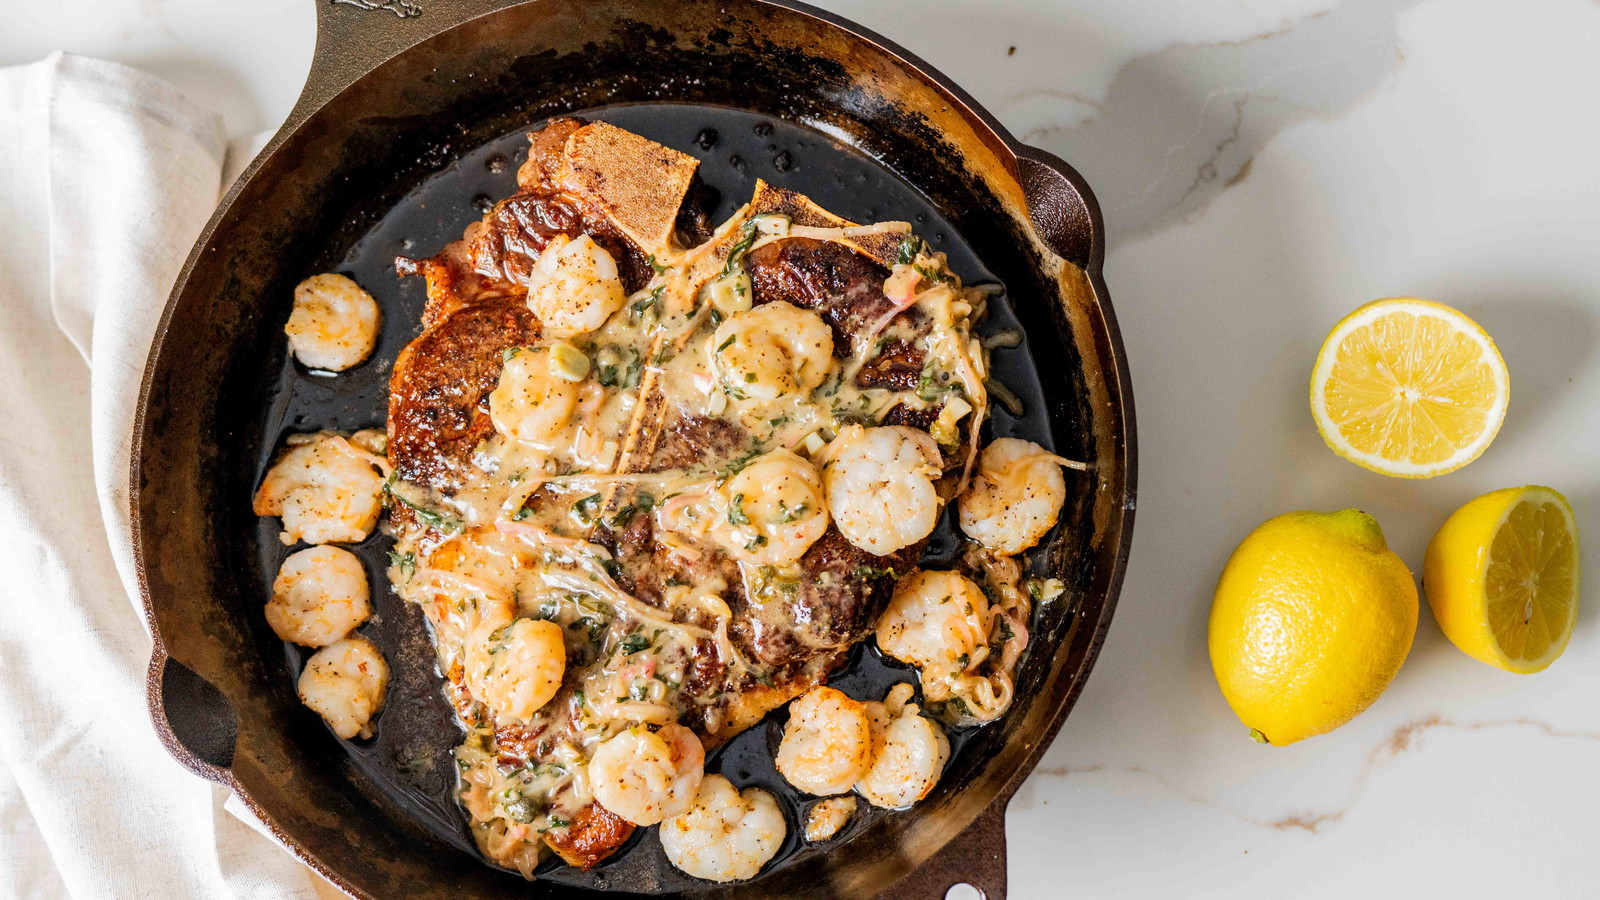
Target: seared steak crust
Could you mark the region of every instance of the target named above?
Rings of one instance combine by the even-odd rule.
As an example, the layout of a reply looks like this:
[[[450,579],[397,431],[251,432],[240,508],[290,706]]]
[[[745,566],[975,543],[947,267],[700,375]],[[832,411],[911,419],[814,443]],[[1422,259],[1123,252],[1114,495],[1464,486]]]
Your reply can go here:
[[[532,144],[528,161],[519,169],[519,193],[495,204],[481,220],[468,225],[461,240],[448,244],[437,256],[426,259],[396,258],[396,269],[402,276],[423,275],[428,281],[428,303],[423,316],[424,327],[430,327],[459,307],[490,298],[526,295],[528,279],[539,256],[553,239],[561,235],[574,239],[587,233],[615,259],[626,291],[636,291],[650,280],[652,272],[645,252],[623,235],[608,219],[581,198],[562,190],[555,177],[565,157],[565,141],[585,123],[578,119],[560,119],[529,136]]]
[[[475,272],[505,291],[525,291],[534,264],[547,245],[558,235],[573,237],[587,233],[615,259],[625,290],[632,293],[649,281],[651,273],[645,254],[625,238],[606,227],[603,221],[586,212],[579,201],[568,196],[523,193],[497,203],[476,228],[469,230],[466,245],[468,260]]]
[[[498,203],[479,221],[468,226],[462,240],[449,244],[435,257],[424,259],[396,258],[398,273],[425,277],[428,296],[422,319],[424,331],[397,359],[392,379],[389,424],[391,455],[402,477],[448,494],[458,489],[475,445],[492,433],[483,400],[497,382],[502,363],[501,350],[528,343],[538,336],[538,324],[524,303],[529,276],[540,254],[559,234],[574,239],[587,233],[615,259],[625,291],[636,292],[653,277],[648,256],[592,203],[564,189],[560,181],[568,139],[586,124],[581,118],[558,119],[530,135],[530,158],[518,169],[519,193]],[[710,234],[705,204],[712,200],[704,189],[692,186],[677,218],[681,239],[696,240]]]
[[[553,829],[545,835],[545,842],[567,863],[585,870],[591,868],[608,857],[627,840],[636,827],[595,803],[589,803],[566,828]]]
[[[763,584],[758,596],[740,593],[729,632],[759,661],[779,672],[778,681],[810,677],[807,685],[821,683],[851,645],[867,637],[891,597],[896,580],[915,566],[927,541],[921,541],[883,558],[850,544],[832,525],[808,550],[798,564],[803,577],[797,580],[775,579]]]
[[[537,321],[521,299],[497,299],[461,308],[409,344],[397,358],[390,384],[391,392],[388,420],[389,456],[401,478],[449,494],[459,489],[469,473],[474,447],[493,434],[486,398],[499,381],[503,350],[532,342],[539,333]]]
[[[844,358],[861,351],[863,342],[876,339],[875,331],[896,307],[883,293],[883,284],[889,273],[882,265],[842,244],[808,238],[786,238],[759,247],[747,256],[755,303],[782,301],[817,312],[832,328],[836,356]],[[913,341],[897,336],[875,350],[858,372],[855,381],[860,386],[905,391],[917,388],[924,364],[924,353]],[[930,324],[920,311],[910,310],[900,318],[917,334],[925,333]]]
[[[836,354],[842,357],[851,354],[873,325],[894,308],[882,290],[888,271],[875,262],[839,244],[808,238],[785,238],[757,248],[746,257],[755,303],[782,301],[817,312],[832,328]]]
[[[674,418],[665,428],[654,455],[653,470],[688,468],[711,460],[731,458],[748,441],[749,433],[738,424],[729,420],[686,414]]]
[[[901,338],[895,338],[887,341],[862,367],[856,377],[856,384],[865,387],[884,388],[896,391],[912,391],[920,385],[925,353],[912,342]],[[907,324],[926,326],[925,317],[913,310],[903,316]]]

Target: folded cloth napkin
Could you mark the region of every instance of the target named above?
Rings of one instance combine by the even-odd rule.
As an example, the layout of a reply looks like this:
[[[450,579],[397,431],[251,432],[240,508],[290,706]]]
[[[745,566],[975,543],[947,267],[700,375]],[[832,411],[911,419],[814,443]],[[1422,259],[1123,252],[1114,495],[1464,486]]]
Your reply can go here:
[[[129,536],[128,455],[137,391],[156,320],[189,248],[219,199],[227,149],[220,120],[156,78],[115,64],[59,54],[36,64],[0,70],[0,388],[0,611],[0,897],[313,898],[322,893],[310,871],[243,822],[224,812],[226,792],[185,772],[165,754],[150,725],[144,699],[144,672],[152,645],[137,605]]]

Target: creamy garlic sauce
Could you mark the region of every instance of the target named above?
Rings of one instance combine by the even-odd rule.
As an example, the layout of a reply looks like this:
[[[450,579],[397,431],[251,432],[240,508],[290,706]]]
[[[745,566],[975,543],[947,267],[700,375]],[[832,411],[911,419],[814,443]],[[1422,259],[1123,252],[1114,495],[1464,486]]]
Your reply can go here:
[[[944,410],[933,429],[952,479],[965,476],[986,409],[986,352],[971,332],[986,294],[967,288],[921,240],[909,235],[884,288],[897,306],[847,358],[828,355],[797,377],[816,385],[761,400],[718,378],[718,327],[750,309],[751,286],[743,261],[752,249],[794,235],[834,241],[866,234],[909,233],[906,223],[837,229],[795,228],[779,216],[752,217],[742,208],[701,247],[652,259],[656,275],[597,331],[567,340],[589,360],[573,413],[551,442],[538,446],[495,434],[474,453],[475,474],[455,496],[443,497],[409,482],[390,480],[395,503],[413,509],[419,526],[400,529],[389,575],[401,597],[422,606],[434,631],[440,669],[451,683],[468,732],[457,753],[462,793],[478,844],[491,859],[530,875],[544,851],[543,837],[570,827],[594,801],[585,765],[600,742],[631,726],[693,721],[696,731],[717,729],[741,685],[770,684],[770,675],[730,639],[729,593],[741,589],[756,605],[794,595],[805,575],[796,564],[737,563],[739,582],[666,580],[659,597],[647,602],[620,587],[620,563],[599,535],[623,533],[639,516],[651,517],[657,551],[692,565],[730,553],[728,541],[765,539],[724,487],[741,468],[769,451],[787,450],[819,469],[833,435],[850,423],[877,424],[890,409]],[[497,722],[463,684],[475,635],[518,618],[545,620],[562,628],[567,671],[557,694],[525,722]],[[657,470],[646,433],[697,417],[729,423],[727,444],[706,448],[686,465]],[[862,388],[855,378],[886,345],[914,341],[927,360],[914,390]],[[1007,593],[1007,619],[1027,622],[1026,596]],[[798,519],[814,512],[801,503],[780,512]],[[1021,651],[1020,642],[1006,650],[1011,663]],[[695,678],[697,664],[713,676]],[[766,375],[750,373],[752,388]]]

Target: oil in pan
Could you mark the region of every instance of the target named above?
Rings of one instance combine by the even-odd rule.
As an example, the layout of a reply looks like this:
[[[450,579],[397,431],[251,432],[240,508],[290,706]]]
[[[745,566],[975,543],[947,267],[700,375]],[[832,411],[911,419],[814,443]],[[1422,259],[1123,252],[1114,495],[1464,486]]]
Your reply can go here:
[[[527,153],[526,132],[543,123],[532,123],[466,153],[422,182],[351,244],[334,270],[351,276],[378,299],[384,311],[383,335],[370,360],[337,378],[322,377],[287,360],[267,411],[260,471],[286,434],[324,429],[347,431],[384,425],[390,372],[396,354],[418,333],[424,294],[421,279],[400,279],[393,269],[395,255],[423,257],[436,253],[496,201],[516,191],[515,169]],[[999,282],[925,197],[873,160],[811,128],[728,108],[679,104],[645,104],[601,108],[580,115],[606,121],[701,159],[700,177],[716,196],[711,220],[723,221],[750,195],[758,178],[806,194],[826,209],[857,222],[907,220],[969,285]],[[389,538],[379,533],[351,549],[362,559],[373,587],[374,617],[359,630],[382,649],[391,666],[390,694],[372,741],[341,741],[349,761],[380,801],[395,805],[434,837],[480,859],[456,796],[454,755],[462,733],[443,691],[423,613],[387,589]],[[777,774],[773,759],[787,713],[782,707],[707,757],[707,772],[720,772],[740,788],[754,784],[774,794],[790,823],[786,841],[764,874],[844,843],[888,813],[864,803],[837,837],[813,849],[801,837],[806,809],[815,799],[797,792]],[[538,870],[539,880],[600,890],[693,892],[715,886],[686,876],[668,864],[653,829],[640,829],[620,851],[587,873],[552,860]],[[1026,343],[993,351],[993,374],[1022,401],[1023,416],[995,407],[988,426],[993,437],[1014,436],[1052,446],[1043,388]],[[896,682],[916,683],[913,670],[880,655],[870,640],[852,649],[847,664],[828,683],[859,699],[881,699]],[[948,509],[924,556],[924,566],[948,565],[959,550],[952,510]],[[273,574],[289,551],[277,541],[277,521],[263,518],[259,525],[260,572]],[[979,332],[1022,331],[1005,293],[992,298]],[[950,729],[951,769],[960,761],[977,728]],[[310,651],[285,643],[287,672],[298,673]],[[271,594],[269,583],[260,585],[262,600]]]

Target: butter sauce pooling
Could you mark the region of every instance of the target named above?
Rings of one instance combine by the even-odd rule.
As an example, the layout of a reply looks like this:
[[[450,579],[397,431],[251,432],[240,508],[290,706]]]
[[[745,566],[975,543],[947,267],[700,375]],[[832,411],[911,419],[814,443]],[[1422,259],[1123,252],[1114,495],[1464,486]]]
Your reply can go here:
[[[352,250],[346,264],[364,285],[377,286],[385,300],[388,313],[398,316],[401,323],[397,329],[385,328],[385,333],[393,330],[399,334],[385,334],[384,343],[392,348],[395,337],[406,341],[405,332],[411,327],[404,323],[409,317],[387,306],[394,297],[394,287],[382,289],[387,282],[384,273],[385,247],[392,247],[403,252],[411,248],[410,238],[430,232],[442,225],[450,228],[448,217],[454,213],[443,214],[446,217],[435,221],[439,214],[432,212],[434,208],[449,208],[452,204],[446,183],[452,184],[460,177],[454,174],[454,168],[435,187],[431,184],[427,192],[419,192],[417,196],[425,201],[416,208],[427,211],[418,219],[413,213],[388,218]],[[862,186],[878,183],[873,180],[884,178],[866,161],[848,157],[848,150],[837,160],[828,154],[840,154],[839,147],[829,150],[819,144],[829,143],[825,139],[808,151],[803,150],[795,158],[800,161],[799,183],[819,191],[819,195],[831,196],[834,189],[821,184],[817,174],[808,174],[808,166],[814,168],[825,156],[830,161],[822,168],[832,174],[821,176],[820,181],[836,180],[842,188],[846,183],[858,191],[851,199],[834,201],[843,203],[846,208],[853,208],[867,220],[874,218],[872,210],[880,202],[886,203],[888,209],[905,217],[924,221],[921,213],[928,212],[938,222],[936,214],[910,195],[902,196],[906,189],[892,178],[878,186],[887,192],[882,194],[882,199],[870,199],[865,202],[858,198],[878,198],[880,192],[869,189],[860,194],[860,186],[857,185],[858,178]],[[284,386],[290,390],[284,395],[288,401],[286,412],[275,407],[273,423],[281,420],[285,426],[292,420],[294,425],[304,428],[305,416],[309,413],[312,421],[325,428],[347,429],[370,423],[369,414],[355,410],[368,408],[360,398],[371,382],[370,374],[382,375],[384,373],[381,367],[375,374],[358,372],[354,376],[344,376],[335,386],[325,381],[288,378]],[[791,821],[791,835],[779,858],[787,859],[795,854],[796,849],[800,849],[801,857],[813,852],[805,848],[796,848],[795,824],[800,820],[804,803],[791,797],[792,792],[782,790],[782,785],[775,781],[776,773],[771,771],[770,752],[776,748],[776,738],[770,727],[745,736],[730,751],[713,755],[710,769],[728,773],[738,784],[762,784],[777,792],[780,803],[787,812]],[[420,485],[408,486],[404,481],[393,484],[397,508],[413,503],[445,528],[439,533],[417,543],[427,564],[441,563],[443,568],[449,569],[449,554],[439,546],[463,534],[471,536],[484,522],[497,521],[489,516],[474,517],[470,510],[483,504],[469,502],[470,492],[457,491],[452,503],[421,489]],[[409,795],[415,794],[414,789],[406,786],[415,776],[407,774],[410,770],[403,768],[393,774],[387,773],[389,755],[404,749],[408,760],[415,758],[413,750],[404,749],[415,746],[416,737],[402,724],[416,717],[412,711],[417,708],[419,697],[411,696],[406,704],[384,718],[394,721],[396,715],[401,717],[388,725],[401,725],[401,730],[396,731],[394,727],[380,728],[377,740],[369,748],[366,742],[346,745],[355,762],[381,782]],[[643,875],[647,882],[664,879],[663,884],[686,884],[683,878],[670,870],[656,868],[657,875],[647,875],[659,863],[660,851],[656,847],[653,838],[630,853],[619,865],[585,875],[574,870],[550,870],[550,878],[576,884],[588,884],[596,887],[615,883],[620,879],[632,884],[637,876]],[[770,437],[763,439],[763,434],[738,435],[752,444],[763,443],[765,446],[778,446],[780,443],[795,447],[794,438],[800,438],[795,454],[808,462],[814,454],[806,439],[810,429],[802,430],[808,422],[795,420],[770,425],[769,419],[781,418],[782,412],[759,417],[740,409],[741,404],[734,402],[732,410],[703,407],[702,412],[709,416],[715,412],[719,420],[730,420],[738,423],[766,424],[768,427],[762,431],[793,431],[795,434],[779,436],[775,441]],[[879,697],[884,689],[885,679],[905,678],[904,669],[896,669],[893,664],[881,662],[878,656],[869,649],[864,654],[857,647],[848,668],[831,679],[853,693],[865,697]],[[756,592],[772,596],[783,596],[795,583],[780,566],[734,566],[733,571],[730,573],[730,577],[726,581],[730,581],[727,595],[732,598],[753,586]],[[586,358],[592,359],[598,374],[609,374],[626,382],[635,377],[642,379],[649,371],[644,358],[625,351],[637,348],[641,342],[639,340],[621,342],[609,351],[603,347],[591,347],[592,357],[586,354]],[[873,421],[868,416],[879,417],[888,408],[892,408],[892,400],[884,399],[895,392],[881,387],[861,388],[858,384],[855,390],[841,391],[846,402],[830,408],[827,412],[842,421]],[[546,487],[552,495],[556,487],[563,486],[568,488],[566,501],[572,507],[599,493],[607,502],[631,488],[617,483],[607,484],[604,479],[593,476],[594,466],[575,465],[574,469],[585,469],[585,477],[592,479],[592,483],[579,485],[576,478],[567,480],[573,483],[562,486],[560,478],[552,478]],[[642,131],[670,142],[682,143],[671,135],[672,127],[664,130],[658,122],[680,122],[683,116],[674,111],[671,115],[656,116],[656,111],[648,108],[609,110],[606,117],[630,127],[637,127],[636,122],[644,126]],[[1000,364],[1010,387],[1020,388],[1031,410],[1042,410],[1042,403],[1039,400],[1037,380],[1025,362],[1020,367],[1016,364],[1025,357],[1025,352],[1006,354]],[[587,412],[584,414],[602,427],[591,430],[591,435],[620,427],[625,430],[627,423],[632,418],[632,410],[624,408],[630,400],[626,393],[632,393],[635,399],[639,392],[624,392],[624,394],[605,398],[606,403],[597,409],[601,417],[590,416]],[[399,626],[402,635],[412,626],[403,625],[403,621],[412,617],[402,610],[395,610],[391,605],[385,613],[385,604],[393,602],[377,597],[380,616],[375,622],[375,636],[388,653]],[[969,574],[980,577],[966,565],[952,540],[951,524],[953,516],[947,521],[936,536],[931,550],[934,565],[957,566]],[[997,434],[1018,434],[1041,439],[1044,436],[1039,419],[1033,418],[1031,422],[1014,419],[1002,413],[997,421]],[[344,402],[358,404],[349,408],[355,418],[351,419],[340,411],[323,409],[317,398],[320,396],[319,390],[325,385],[341,388],[338,393],[351,399]],[[527,448],[513,442],[497,450],[492,446],[494,438],[478,448],[480,458],[498,455],[503,463],[519,456],[539,457],[539,454],[527,454]],[[657,592],[639,592],[639,597],[624,592],[625,598],[631,598],[659,612],[668,605],[664,595],[681,593],[678,589],[681,585],[667,585],[665,589]],[[415,551],[400,552],[394,557],[397,583],[406,582],[417,575],[418,563]],[[738,123],[744,119],[757,120],[744,114],[735,115],[730,110],[701,111],[715,121],[730,126],[728,131],[749,130],[750,122]],[[546,529],[547,535],[564,538],[595,536],[595,530],[582,522],[573,527],[562,527],[564,523],[558,521],[554,532]],[[777,127],[796,132],[798,139],[785,131],[781,139],[792,148],[797,146],[802,148],[818,143],[815,136],[807,137],[803,129],[781,124]],[[686,476],[701,476],[703,482],[706,475],[717,476],[720,472],[693,471],[720,468],[709,465],[676,467],[688,471],[667,471],[659,473],[681,482]],[[508,137],[462,160],[462,172],[471,159],[491,159],[489,171],[506,171],[494,168],[490,154],[498,149],[506,147],[514,138]],[[487,748],[494,751],[502,775],[511,771],[504,763],[516,761],[501,759],[499,752],[506,742],[498,738],[511,736],[508,731],[497,737],[492,735]],[[529,806],[517,805],[515,799],[508,798],[508,803],[499,804],[500,808],[491,813],[502,817],[509,812],[514,817],[528,814]],[[891,322],[885,327],[888,337],[903,337],[909,334],[914,338],[918,333],[915,327],[908,327],[908,322]],[[854,833],[878,815],[871,807],[867,807],[848,824],[846,833]],[[970,251],[958,239],[953,246],[964,262],[963,270],[982,271],[970,257]],[[375,546],[355,548],[370,563],[375,549],[381,558],[385,542],[381,537],[368,542]],[[478,613],[475,602],[472,609],[457,609],[454,614],[459,619],[458,626],[468,628],[480,623],[467,621],[470,615]],[[991,323],[989,330],[1010,328],[1010,312],[1002,301],[997,323]],[[972,733],[969,728],[952,731],[953,749],[959,755],[961,746]],[[738,279],[715,279],[719,287],[725,288],[716,292],[719,302],[731,292],[727,289],[739,285]],[[750,660],[750,682],[760,688],[761,660]],[[712,177],[714,183],[727,189],[729,175],[718,166]],[[478,542],[503,557],[524,551],[507,551],[505,547],[496,548],[489,546],[497,542],[491,540]],[[529,511],[521,521],[539,526],[540,520],[534,519],[534,508],[545,509],[541,504],[529,504]],[[719,458],[726,458],[731,464],[742,456],[748,456],[748,452],[736,455],[720,448],[713,455]],[[717,366],[715,360],[708,365],[709,374],[726,384],[723,375],[728,374]],[[690,389],[699,390],[704,387],[694,378],[696,372],[686,365],[682,371],[689,376]],[[750,158],[760,152],[744,146],[737,140],[730,146]],[[848,365],[852,354],[842,351],[835,363],[835,371]],[[458,568],[488,568],[483,559],[464,561]],[[645,479],[629,479],[632,488],[648,493],[649,487]],[[917,388],[933,388],[928,393],[938,391],[936,383],[916,384],[921,373],[913,372],[912,381]],[[411,677],[415,663],[407,663],[400,670],[407,680],[416,683],[416,679]],[[941,431],[940,422],[918,421],[918,427],[927,427],[930,431]],[[596,453],[606,453],[605,440],[589,448],[589,455],[595,455]],[[938,243],[946,239],[943,233],[933,234],[932,231],[940,225],[929,226],[930,231],[926,233]],[[474,811],[473,817],[475,833],[485,830],[481,828],[485,823]],[[541,778],[561,775],[554,767],[537,773]],[[729,158],[733,170],[745,171],[737,156]],[[921,402],[911,404],[926,410],[937,405],[918,397]],[[592,622],[596,617],[592,608],[585,608],[581,617]],[[756,135],[771,134],[771,125],[759,124]],[[495,611],[497,604],[486,603],[485,606],[491,616],[501,614]],[[1021,642],[1014,642],[1014,652],[1005,654],[1013,658],[1021,651]],[[723,741],[731,733],[732,726],[712,740]],[[904,396],[909,393],[924,393],[919,390],[917,392],[909,389],[913,386],[907,385],[898,392]],[[570,559],[565,565],[551,565],[552,570],[571,569]],[[266,554],[266,564],[273,565],[276,554],[269,552]],[[756,714],[778,703],[768,702],[764,706],[757,705]],[[703,392],[709,403],[718,403],[713,393]],[[600,421],[607,412],[614,415],[611,424]],[[618,499],[622,507],[630,506],[631,500],[628,497]],[[630,301],[647,299],[638,295],[649,292],[637,292],[629,298]],[[868,411],[857,419],[851,416],[853,410]],[[422,803],[432,803],[433,801],[418,795],[413,798]],[[658,532],[656,539],[673,535],[675,532]],[[681,501],[675,509],[680,512],[690,504]],[[557,699],[552,708],[564,704],[569,698]],[[951,494],[948,483],[942,485],[941,493]],[[736,667],[742,661],[740,656],[730,656]],[[814,411],[814,409],[801,408],[797,411],[803,415]],[[513,535],[524,543],[531,543],[526,536]],[[304,380],[307,386],[317,390],[303,390],[300,381]],[[626,638],[628,629],[626,625],[618,629]],[[617,586],[633,588],[625,579]],[[640,521],[656,517],[633,515]],[[458,635],[455,639],[465,645],[466,637]],[[564,828],[558,824],[553,827],[552,832],[559,832]],[[1015,346],[1015,339],[998,346]],[[514,499],[507,492],[502,504]],[[452,691],[456,699],[461,699],[461,692],[459,690]],[[624,456],[624,447],[617,447],[619,457]],[[508,860],[502,857],[496,857],[496,861],[507,864]],[[581,605],[592,607],[594,597],[588,596],[589,604]],[[470,518],[479,524],[469,526],[467,521]],[[439,559],[429,558],[438,549]],[[582,781],[582,772],[571,780]],[[708,740],[708,752],[716,746]],[[789,179],[794,179],[795,172],[786,173]],[[416,688],[408,688],[405,693],[411,695]],[[401,638],[409,647],[410,637]],[[1020,609],[1023,618],[1026,618],[1026,608]],[[696,623],[683,621],[679,625],[692,625]],[[499,604],[498,609],[502,611],[507,607],[504,604]],[[723,530],[732,530],[733,526],[730,523]],[[705,593],[716,593],[715,586]],[[721,500],[731,499],[725,492]],[[653,500],[659,505],[659,493]],[[572,691],[570,683],[565,689],[566,692]],[[865,326],[851,333],[865,331]],[[434,788],[427,788],[430,798]],[[706,148],[705,142],[699,142],[702,149]],[[708,160],[708,163],[717,163],[718,159]],[[374,628],[363,629],[374,634]],[[488,495],[493,498],[495,491],[491,490]],[[380,347],[380,359],[383,358],[383,349]],[[569,571],[569,585],[573,573]],[[823,572],[824,579],[831,573]],[[564,643],[570,643],[563,634]],[[758,536],[747,532],[748,537]],[[422,240],[438,240],[425,237]],[[403,657],[408,651],[400,651]],[[393,349],[386,351],[392,356]],[[716,609],[711,610],[712,614],[718,613]],[[441,824],[446,831],[449,826]],[[730,402],[737,399],[729,396]],[[552,821],[561,821],[559,816]],[[537,833],[536,828],[528,831]],[[714,489],[712,499],[716,500]],[[976,421],[976,416],[968,421]],[[814,421],[822,421],[822,416]],[[668,477],[657,481],[667,481]],[[1026,604],[1026,596],[1021,601]],[[406,767],[415,763],[405,763]],[[586,577],[581,571],[577,574]],[[396,744],[395,741],[402,741],[402,744]],[[531,790],[525,790],[526,793],[533,793]],[[735,706],[725,702],[728,707]],[[509,804],[511,809],[504,809]],[[477,198],[472,202],[479,203]],[[737,185],[733,189],[737,193]],[[616,468],[622,468],[623,466],[617,466]],[[592,743],[598,743],[597,741],[591,741]],[[662,369],[670,366],[663,366]]]
[[[722,578],[664,578],[662,595],[649,603],[621,587],[622,568],[604,539],[650,516],[661,544],[691,570],[708,555],[733,553],[745,595],[753,599],[793,589],[807,574],[795,564],[810,542],[762,562],[773,528],[826,516],[821,497],[769,504],[741,491],[727,492],[745,468],[778,461],[815,474],[829,442],[844,427],[879,423],[892,408],[911,418],[958,398],[957,415],[934,419],[955,473],[966,470],[973,415],[984,408],[984,354],[969,327],[985,293],[967,289],[904,223],[828,228],[794,226],[786,215],[754,215],[746,207],[697,248],[650,258],[655,276],[593,333],[507,350],[501,389],[524,368],[560,369],[576,398],[560,425],[538,441],[501,427],[474,452],[475,475],[449,498],[397,480],[391,494],[421,517],[424,528],[401,529],[390,577],[401,597],[421,605],[434,629],[442,670],[456,687],[457,707],[470,731],[457,753],[464,799],[480,847],[495,861],[532,873],[546,834],[573,826],[594,806],[586,764],[600,743],[629,728],[691,722],[712,742],[749,724],[736,695],[772,686],[774,673],[730,639],[729,585]],[[790,237],[826,241],[899,235],[885,293],[896,307],[836,359],[829,329],[817,313],[776,302],[754,307],[746,257]],[[555,696],[521,721],[487,700],[472,673],[489,665],[502,631],[523,618],[556,624],[564,640],[566,676]],[[664,406],[670,418],[717,430],[719,445],[688,465],[648,471],[650,458],[632,458],[641,403]],[[911,390],[873,386],[858,377],[884,347],[915,343],[924,361]],[[565,365],[558,355],[575,351],[581,361]],[[760,340],[772,345],[737,354]],[[507,677],[540,678],[527,670]]]

